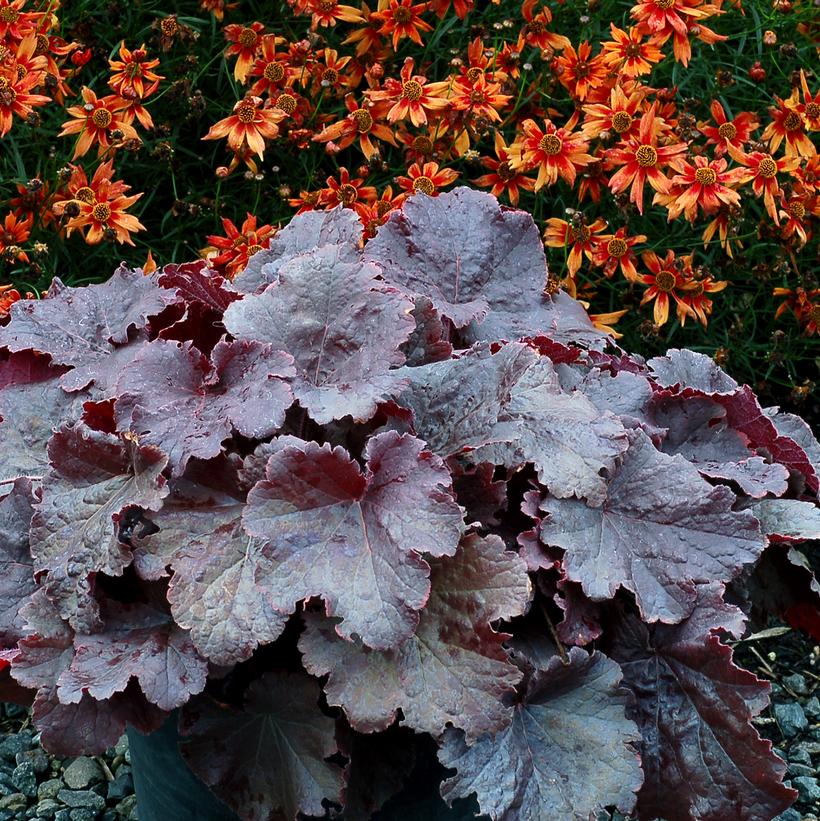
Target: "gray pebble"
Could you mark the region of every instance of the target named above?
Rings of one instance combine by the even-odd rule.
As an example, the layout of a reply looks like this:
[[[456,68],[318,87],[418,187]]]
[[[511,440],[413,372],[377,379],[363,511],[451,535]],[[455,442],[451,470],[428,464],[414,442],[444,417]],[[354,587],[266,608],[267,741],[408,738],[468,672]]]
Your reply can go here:
[[[820,783],[817,778],[805,776],[800,776],[792,779],[793,785],[798,791],[801,800],[807,803],[820,801]]]
[[[36,748],[31,750],[25,751],[16,755],[16,763],[19,765],[27,761],[31,763],[36,774],[40,775],[45,773],[49,768],[49,758],[42,748]]]
[[[31,731],[26,730],[22,730],[15,734],[6,736],[0,744],[0,757],[7,759],[11,761],[15,761],[16,755],[27,750],[31,749],[33,744]]]
[[[12,782],[18,788],[19,792],[30,797],[36,797],[37,793],[37,782],[34,765],[29,761],[24,761],[16,767],[12,774]]]
[[[63,774],[63,779],[65,783],[69,788],[77,790],[84,789],[93,784],[101,782],[104,777],[102,770],[97,762],[92,758],[85,756],[81,756],[74,760],[65,770]]]
[[[128,766],[124,764],[119,770],[115,779],[113,782],[109,782],[107,792],[107,801],[118,801],[134,793],[133,777]]]
[[[17,788],[13,785],[10,773],[0,772],[0,796],[10,795],[11,794],[17,792]]]
[[[791,748],[788,757],[791,762],[795,762],[811,766],[812,763],[811,754],[807,744],[801,743]]]
[[[107,810],[100,816],[99,821],[118,821],[117,814],[111,809]]]
[[[782,682],[784,686],[793,692],[798,695],[808,695],[808,687],[805,677],[798,673],[794,673],[783,678]]]
[[[25,819],[32,819],[36,818],[37,810],[37,806],[31,806],[26,810],[25,815]]]
[[[129,745],[128,738],[127,734],[123,734],[118,741],[114,748],[116,754],[120,755],[124,755],[129,749]]]
[[[91,790],[74,790],[62,789],[58,794],[57,798],[67,806],[73,808],[78,808],[93,809],[99,811],[105,809],[105,800],[98,794]]]
[[[7,809],[0,809],[0,821],[13,821],[15,817],[15,811]]]
[[[0,799],[0,809],[15,811],[25,809],[28,803],[27,798],[23,793],[14,793]]]
[[[49,798],[39,801],[36,808],[38,818],[53,818],[57,811],[61,810],[62,806],[58,801]]]
[[[812,696],[806,703],[804,706],[804,712],[809,716],[813,718],[820,717],[820,699],[816,696]]]
[[[792,738],[807,728],[808,722],[801,706],[795,702],[787,702],[774,704],[774,709],[775,717],[780,728],[786,738]]]
[[[776,817],[773,821],[801,821],[801,814],[792,808],[789,808],[781,814]]]
[[[816,773],[814,766],[794,762],[790,762],[788,766],[788,771],[791,776],[808,776],[813,777]]]
[[[115,806],[115,810],[120,817],[126,819],[130,818],[132,814],[136,809],[136,795],[129,795],[117,804]]]
[[[70,816],[71,821],[96,821],[99,814],[99,811],[92,810],[84,808],[80,808],[76,809],[71,809]]]
[[[39,800],[50,799],[54,799],[64,786],[63,782],[59,779],[55,778],[42,782],[38,787],[37,795]]]
[[[70,811],[66,809],[58,811],[55,815],[55,821],[71,821],[70,816]]]

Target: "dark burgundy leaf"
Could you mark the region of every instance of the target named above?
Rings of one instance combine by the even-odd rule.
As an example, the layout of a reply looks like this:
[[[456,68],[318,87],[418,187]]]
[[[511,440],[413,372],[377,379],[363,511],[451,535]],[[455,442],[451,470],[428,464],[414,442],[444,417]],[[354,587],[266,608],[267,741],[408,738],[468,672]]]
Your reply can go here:
[[[561,579],[557,583],[558,591],[553,599],[564,612],[564,618],[555,628],[560,641],[566,644],[576,646],[583,646],[599,638],[603,634],[601,606],[587,597],[579,584]]]
[[[610,655],[624,668],[624,684],[634,692],[636,703],[628,714],[636,720],[643,735],[644,785],[639,794],[638,815],[647,821],[659,816],[672,821],[768,821],[791,804],[796,793],[781,784],[786,765],[772,753],[771,743],[761,739],[749,721],[768,704],[769,685],[732,663],[732,650],[721,642],[715,632],[722,630],[741,636],[745,622],[739,610],[722,602],[722,586],[713,584],[700,587],[696,606],[690,617],[676,625],[647,625],[621,607],[613,612]]]
[[[652,358],[647,363],[653,373],[655,381],[660,385],[666,387],[678,386],[682,388],[693,388],[706,394],[732,394],[738,387],[738,383],[722,370],[713,359],[701,353],[684,349],[669,349],[665,356]]]
[[[610,475],[604,505],[593,509],[580,500],[545,499],[540,506],[549,516],[540,525],[541,541],[566,549],[564,565],[568,579],[579,582],[588,596],[597,601],[612,598],[621,586],[633,592],[645,620],[675,623],[690,614],[696,599],[695,585],[713,580],[729,581],[763,552],[766,541],[750,511],[732,511],[735,494],[725,486],[710,487],[693,466],[679,456],[671,457],[656,450],[642,430],[630,431],[631,445],[617,469]]]
[[[779,541],[795,542],[820,539],[820,509],[815,503],[789,499],[771,499],[758,501],[749,508],[759,521],[764,534]]]
[[[402,348],[408,366],[415,366],[449,359],[453,351],[453,347],[449,340],[448,330],[430,300],[425,297],[416,297],[412,315],[416,323],[416,327]]]
[[[579,648],[570,648],[568,666],[557,655],[530,677],[524,698],[515,709],[512,723],[494,737],[485,735],[469,747],[461,730],[447,730],[439,755],[442,763],[458,772],[442,784],[442,796],[449,802],[476,793],[481,811],[495,821],[518,821],[522,819],[560,819],[568,821],[588,821],[608,804],[628,813],[635,805],[635,794],[643,780],[636,747],[641,737],[634,723],[624,716],[627,699],[618,687],[622,672],[616,663],[595,651],[591,656]]]
[[[62,377],[61,384],[66,391],[74,392],[84,390],[96,399],[104,400],[114,397],[116,383],[121,373],[145,347],[148,343],[146,334],[141,331],[134,335],[134,339],[127,344],[113,348],[107,353],[69,371]]]
[[[290,356],[261,343],[244,341],[220,342],[214,350],[210,361],[190,344],[155,340],[147,345],[124,370],[118,382],[116,410],[118,426],[121,430],[131,429],[143,443],[159,446],[168,456],[173,475],[182,475],[190,458],[210,459],[220,454],[222,441],[235,429],[250,438],[264,438],[273,434],[284,420],[285,412],[292,403],[292,394],[285,380],[295,374]]]
[[[468,522],[477,522],[487,528],[496,527],[501,523],[498,514],[507,509],[507,482],[503,480],[493,481],[495,467],[488,463],[481,463],[475,466],[459,467],[452,466],[453,482],[456,497],[466,509],[466,518]]]
[[[269,343],[275,348],[290,353],[295,359],[297,374],[293,387],[295,396],[316,422],[325,424],[349,414],[357,421],[366,421],[375,413],[377,402],[397,387],[397,378],[390,368],[402,364],[404,357],[399,348],[409,337],[415,325],[411,315],[413,305],[407,298],[377,280],[379,269],[374,265],[346,261],[344,246],[324,246],[291,260],[280,269],[278,281],[258,295],[247,296],[227,309],[224,319],[226,328],[234,337]]]
[[[241,298],[241,294],[237,293],[224,278],[208,267],[204,260],[179,264],[170,264],[163,267],[158,277],[158,285],[175,291],[177,296],[189,305],[197,303],[221,314],[234,301]]]
[[[196,775],[212,788],[217,795],[246,821],[294,821],[298,813],[324,815],[323,800],[340,803],[343,781],[341,768],[325,760],[338,751],[334,736],[335,722],[322,714],[318,707],[320,689],[317,683],[303,674],[267,673],[248,687],[242,712],[223,706],[203,697],[196,698],[184,708],[180,725],[182,753]]]
[[[772,421],[777,431],[781,436],[789,438],[799,446],[806,454],[813,468],[816,475],[820,477],[820,444],[807,423],[801,417],[788,413],[780,412],[775,408],[767,408],[763,411]]]
[[[382,652],[371,651],[358,642],[339,640],[333,621],[311,613],[306,616],[308,626],[299,643],[306,669],[314,675],[329,675],[325,690],[329,704],[342,706],[353,728],[368,733],[388,727],[401,708],[404,725],[438,736],[448,723],[463,729],[470,740],[508,725],[512,711],[504,699],[519,681],[521,673],[509,661],[501,643],[509,636],[493,630],[489,623],[522,614],[532,593],[524,562],[514,553],[505,551],[503,543],[496,535],[483,539],[473,534],[466,537],[455,557],[433,561],[432,590],[415,635],[396,648]]]
[[[237,275],[232,284],[239,291],[246,294],[258,292],[276,280],[282,266],[297,256],[312,252],[318,247],[329,245],[339,246],[340,260],[352,263],[358,261],[362,255],[359,249],[362,235],[362,225],[354,210],[339,206],[329,211],[312,211],[297,215],[272,238],[269,247],[251,256],[245,269]]]
[[[414,632],[429,591],[429,566],[420,553],[438,556],[454,554],[463,528],[462,511],[453,498],[449,473],[440,458],[427,451],[423,441],[390,431],[370,438],[365,449],[367,467],[364,473],[345,450],[285,436],[267,463],[266,478],[251,489],[243,518],[247,532],[269,543],[275,568],[268,581],[275,606],[285,612],[292,612],[298,601],[315,596],[324,597],[328,614],[343,617],[338,632],[347,637],[357,633],[368,646],[382,649],[394,646]]]
[[[130,550],[117,539],[117,519],[126,508],[134,506],[157,511],[168,492],[162,473],[168,459],[156,448],[88,428],[80,423],[62,425],[49,442],[48,451],[51,466],[43,481],[42,500],[36,505],[31,532],[31,551],[37,573],[46,573],[45,587],[61,613],[74,627],[88,632],[99,628],[99,612],[90,587],[94,574],[120,575],[131,560]]]

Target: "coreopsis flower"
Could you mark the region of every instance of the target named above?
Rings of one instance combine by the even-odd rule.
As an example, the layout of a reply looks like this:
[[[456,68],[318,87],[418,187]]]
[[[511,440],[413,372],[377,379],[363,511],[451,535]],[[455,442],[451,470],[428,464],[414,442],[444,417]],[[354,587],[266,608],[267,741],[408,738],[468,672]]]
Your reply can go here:
[[[482,157],[481,164],[491,172],[473,180],[473,184],[483,187],[489,187],[492,195],[498,198],[505,194],[513,206],[518,206],[520,190],[530,191],[534,190],[535,181],[520,171],[511,168],[509,160],[509,148],[506,144],[501,133],[496,131],[494,137],[494,149],[496,158]]]
[[[108,82],[109,87],[115,92],[125,99],[142,99],[146,97],[146,84],[156,84],[164,77],[151,71],[159,65],[159,59],[149,60],[144,43],[137,49],[131,51],[125,47],[123,40],[119,48],[120,60],[109,60],[109,67],[113,73]]]
[[[10,284],[0,285],[0,317],[4,317],[7,316],[10,309],[13,304],[21,299],[20,293]]]
[[[329,209],[339,205],[355,210],[361,217],[366,211],[366,206],[375,201],[377,194],[375,187],[364,185],[364,178],[352,178],[346,168],[340,167],[338,179],[330,175],[326,180],[326,188],[321,191],[320,201],[325,208]]]
[[[501,48],[496,50],[493,59],[496,75],[500,80],[502,76],[517,79],[520,77],[520,73],[522,58],[522,54],[526,48],[527,44],[523,31],[519,36],[517,42],[505,42]]]
[[[812,95],[809,89],[806,78],[805,71],[801,68],[800,73],[801,86],[804,97],[803,112],[808,130],[813,131],[820,131],[820,88],[816,94]]]
[[[344,70],[353,57],[348,55],[340,58],[336,49],[325,48],[320,57],[312,67],[311,73],[318,91],[331,92],[339,92],[350,85],[350,81]]]
[[[471,81],[465,77],[459,77],[453,83],[450,101],[453,110],[465,111],[476,117],[482,117],[491,121],[498,122],[502,121],[498,110],[506,106],[510,99],[510,95],[501,94],[501,84],[497,82],[490,82],[482,73]]]
[[[51,210],[53,195],[48,182],[43,182],[38,176],[23,183],[16,183],[15,187],[18,195],[9,199],[8,203],[14,214],[19,218],[32,214],[38,217],[40,225],[44,227],[54,222],[54,216]]]
[[[287,201],[290,206],[297,209],[296,215],[315,210],[321,206],[321,191],[309,191],[301,190],[298,197],[289,198]]]
[[[571,223],[559,218],[549,218],[543,235],[545,244],[549,247],[570,249],[567,258],[567,269],[573,278],[581,266],[584,255],[588,259],[592,259],[595,236],[604,230],[608,226],[604,219],[598,218],[588,226],[583,219]]]
[[[641,307],[654,299],[653,316],[656,325],[662,326],[668,321],[669,309],[672,300],[686,312],[692,312],[690,308],[681,302],[680,293],[686,281],[685,270],[691,267],[691,255],[677,258],[672,250],[668,250],[665,259],[661,260],[653,251],[646,251],[640,256],[651,273],[640,275],[638,280],[649,286],[640,303]]]
[[[599,144],[593,151],[593,161],[581,170],[578,177],[577,199],[580,204],[588,197],[595,203],[599,203],[603,192],[608,188],[609,178],[605,170],[604,163],[605,149]]]
[[[740,184],[745,172],[743,168],[728,170],[726,159],[720,158],[711,161],[705,156],[695,156],[692,164],[684,161],[681,173],[672,178],[672,183],[681,187],[674,201],[668,207],[670,220],[683,213],[690,222],[694,221],[698,208],[706,215],[716,212],[721,204],[728,206],[739,206],[741,197],[733,188]]]
[[[0,138],[4,137],[11,129],[15,115],[25,120],[32,114],[35,108],[49,103],[52,99],[44,95],[29,93],[31,88],[39,84],[40,76],[38,72],[27,73],[19,78],[16,70],[6,71],[0,69]]]
[[[98,157],[112,146],[112,140],[136,139],[137,134],[134,128],[126,122],[120,112],[128,104],[117,95],[108,95],[98,99],[94,91],[84,86],[81,92],[85,104],[67,108],[66,112],[73,118],[64,123],[59,136],[80,135],[75,146],[72,160],[85,155],[96,142],[98,149]]]
[[[620,85],[615,85],[610,92],[610,98],[608,103],[589,103],[583,106],[584,119],[581,131],[586,138],[591,139],[598,137],[604,130],[624,140],[638,133],[639,126],[639,110],[647,92],[646,87],[636,87],[628,96]]]
[[[820,153],[806,160],[805,164],[796,168],[792,175],[796,182],[796,188],[803,192],[814,193],[820,191]]]
[[[449,151],[452,144],[449,134],[449,125],[443,120],[429,126],[423,133],[413,133],[402,123],[398,128],[395,135],[399,144],[404,147],[404,159],[406,164],[427,162],[435,155],[444,155]]]
[[[152,130],[154,126],[153,120],[150,114],[143,104],[143,100],[154,93],[157,89],[159,85],[158,80],[145,88],[145,98],[138,97],[124,98],[122,102],[122,106],[118,112],[119,116],[123,122],[129,125],[133,124],[134,119],[138,120],[143,128],[147,130]]]
[[[562,54],[552,61],[552,67],[559,81],[569,92],[574,99],[584,101],[591,90],[597,89],[603,85],[608,73],[608,69],[601,54],[591,57],[591,46],[589,42],[585,41],[579,44],[577,52],[571,45],[567,45]]]
[[[520,11],[526,23],[523,33],[527,44],[538,48],[543,51],[549,49],[560,51],[570,46],[570,40],[565,36],[549,31],[549,27],[552,21],[552,14],[549,8],[542,6],[536,13],[535,8],[541,0],[524,0]]]
[[[373,102],[385,101],[393,104],[387,113],[387,120],[392,123],[408,118],[416,126],[427,124],[427,112],[440,111],[448,107],[449,101],[443,96],[449,87],[449,82],[445,81],[428,83],[425,76],[413,74],[414,59],[407,57],[400,72],[400,80],[389,78],[385,81],[383,89],[365,92]]]
[[[0,42],[18,42],[34,29],[44,12],[23,12],[27,0],[0,0]]]
[[[653,38],[645,42],[645,35],[636,27],[630,27],[628,32],[618,28],[612,21],[609,26],[613,40],[602,42],[603,49],[601,55],[603,63],[608,69],[616,71],[621,75],[628,77],[637,77],[651,72],[653,64],[660,62],[664,57],[662,50],[658,47]]]
[[[629,312],[627,308],[622,310],[597,314],[587,314],[594,327],[613,337],[615,339],[620,339],[623,335],[617,332],[613,326],[625,315]]]
[[[399,40],[407,37],[418,45],[424,45],[419,32],[427,32],[432,30],[432,26],[421,18],[421,14],[428,9],[428,2],[415,3],[411,0],[383,0],[379,4],[379,11],[373,16],[382,22],[379,32],[380,36],[391,36],[393,48],[397,49]]]
[[[211,140],[227,137],[228,145],[235,151],[239,152],[245,145],[262,160],[264,155],[265,139],[274,139],[279,133],[278,122],[285,118],[285,112],[278,108],[263,108],[261,97],[250,96],[236,103],[232,114],[214,124],[202,140]]]
[[[213,250],[222,249],[222,253],[208,258],[209,265],[217,270],[228,279],[232,280],[236,275],[247,266],[249,258],[262,249],[268,248],[277,228],[267,224],[257,227],[257,216],[248,213],[240,229],[230,220],[223,217],[221,220],[226,236],[211,235],[206,238]]]
[[[707,247],[717,232],[721,247],[729,258],[734,258],[734,246],[742,249],[742,243],[737,236],[736,227],[740,213],[739,209],[722,207],[704,230],[702,236],[704,247]]]
[[[341,4],[336,0],[309,0],[308,9],[312,16],[311,29],[315,30],[318,26],[326,27],[335,26],[338,21],[355,22],[360,21],[360,13],[356,8]]]
[[[354,29],[343,42],[343,44],[356,44],[355,56],[360,57],[378,50],[381,46],[382,39],[379,33],[382,23],[377,17],[377,12],[372,12],[366,2],[361,2],[361,10],[357,12],[358,16],[354,22],[358,24],[359,28]]]
[[[740,179],[741,184],[751,181],[754,194],[758,197],[763,196],[764,204],[767,212],[775,224],[780,224],[776,206],[776,199],[783,193],[776,176],[780,173],[791,173],[796,169],[800,161],[799,157],[793,156],[784,156],[777,160],[767,153],[756,151],[746,153],[737,150],[730,146],[728,150],[734,160],[747,169],[742,175]]]
[[[712,298],[708,295],[722,291],[728,286],[728,281],[716,281],[709,275],[698,278],[694,277],[686,279],[681,287],[676,312],[681,325],[685,326],[686,318],[691,315],[700,322],[704,328],[708,326],[708,318],[712,311]]]
[[[781,287],[773,288],[773,295],[785,298],[784,302],[779,306],[774,317],[778,318],[789,309],[794,313],[806,336],[820,335],[820,289],[806,290],[800,287],[793,290]]]
[[[29,263],[29,258],[20,246],[28,240],[34,220],[34,214],[29,214],[22,218],[13,213],[7,213],[0,229],[0,257],[15,259],[22,262]]]
[[[578,169],[583,167],[594,161],[594,157],[587,153],[589,145],[581,133],[573,133],[570,128],[558,128],[549,120],[545,120],[544,129],[539,128],[533,120],[527,118],[522,125],[522,133],[518,135],[509,149],[511,168],[526,170],[539,169],[534,189],[538,191],[545,185],[554,185],[560,176],[570,185],[574,184]],[[574,121],[574,116],[568,125]]]
[[[428,162],[421,165],[415,163],[408,168],[407,176],[400,176],[396,180],[402,189],[412,194],[421,193],[430,196],[435,196],[439,189],[453,183],[458,177],[458,172],[452,169],[440,169],[437,162]]]
[[[256,55],[261,45],[261,40],[265,28],[263,24],[255,21],[248,26],[243,26],[239,24],[229,24],[224,27],[223,31],[225,38],[230,44],[224,52],[225,57],[236,56],[237,60],[234,66],[234,76],[237,81],[244,83],[255,61]]]
[[[333,141],[342,150],[348,147],[357,140],[362,151],[368,160],[379,152],[372,139],[382,140],[396,146],[396,141],[391,129],[383,123],[377,121],[378,107],[374,106],[370,108],[357,105],[353,94],[347,94],[344,101],[348,112],[344,119],[327,126],[312,138],[314,142],[326,142]]]
[[[452,0],[452,4],[457,17],[461,20],[465,18],[468,12],[472,10],[474,4],[474,0]],[[432,0],[431,4],[431,10],[442,20],[451,6],[451,0]]]
[[[57,217],[62,216],[68,203],[74,201],[88,204],[108,198],[115,197],[125,194],[131,188],[123,182],[113,180],[114,171],[113,160],[110,159],[101,163],[96,169],[90,181],[84,169],[77,165],[69,165],[71,173],[63,189],[57,192],[50,211]],[[102,183],[107,183],[104,193],[101,189]]]
[[[702,121],[697,124],[698,128],[707,139],[706,145],[715,145],[715,156],[722,157],[728,150],[729,146],[742,151],[746,143],[750,142],[752,132],[758,129],[760,123],[756,115],[751,112],[741,112],[730,121],[727,117],[722,105],[714,99],[710,105],[710,111],[716,126]]]
[[[227,3],[226,0],[199,0],[199,5],[202,10],[211,12],[216,20],[220,22],[224,19],[224,11],[236,9],[239,5],[239,2],[231,3]]]
[[[66,236],[70,235],[73,230],[86,228],[84,238],[86,243],[92,245],[99,244],[103,239],[115,240],[121,244],[125,243],[134,246],[133,241],[130,236],[131,232],[146,230],[135,216],[126,213],[127,209],[143,196],[142,192],[128,197],[123,193],[131,188],[125,184],[105,179],[100,179],[95,196],[89,200],[77,198],[75,202],[79,205],[79,215],[70,219],[66,225]]]
[[[802,248],[807,243],[810,233],[806,223],[807,211],[808,211],[804,197],[793,196],[788,199],[781,193],[781,209],[778,216],[787,221],[781,225],[781,234],[785,240],[796,236],[797,247]]]
[[[814,144],[807,134],[803,114],[803,105],[799,101],[798,90],[794,89],[791,95],[785,100],[773,95],[778,106],[769,108],[772,120],[767,126],[761,136],[761,140],[768,140],[770,153],[774,153],[785,139],[785,152],[787,156],[799,156],[807,158],[817,153]]]
[[[671,186],[671,181],[662,171],[665,166],[680,172],[683,168],[683,156],[686,152],[686,146],[682,143],[674,143],[662,146],[658,146],[657,127],[655,114],[657,103],[653,103],[651,107],[642,115],[638,135],[629,138],[616,147],[606,151],[606,162],[609,167],[621,166],[610,178],[609,187],[615,194],[630,187],[630,201],[634,202],[639,212],[643,214],[643,198],[644,186],[647,181],[656,192],[667,194]]]
[[[608,278],[612,278],[618,266],[626,279],[633,282],[638,281],[638,275],[635,267],[636,257],[634,250],[636,244],[646,242],[647,236],[641,235],[627,236],[626,227],[621,227],[613,234],[595,236],[591,259],[592,264],[603,269],[604,275]]]
[[[359,213],[364,229],[364,239],[370,239],[375,235],[379,227],[384,224],[392,212],[399,209],[408,195],[407,193],[400,193],[394,196],[392,186],[388,185],[377,200],[365,206]]]
[[[284,39],[272,34],[262,35],[258,56],[248,73],[247,79],[253,82],[249,90],[250,94],[257,96],[262,96],[264,92],[270,94],[274,91],[279,91],[292,87],[297,75],[296,71],[290,64],[287,52],[277,52],[277,45]]]

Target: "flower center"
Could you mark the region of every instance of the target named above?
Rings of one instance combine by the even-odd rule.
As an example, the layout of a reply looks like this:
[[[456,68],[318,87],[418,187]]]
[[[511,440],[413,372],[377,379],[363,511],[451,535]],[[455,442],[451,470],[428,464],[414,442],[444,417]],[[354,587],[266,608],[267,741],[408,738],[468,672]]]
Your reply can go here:
[[[9,88],[11,82],[5,77],[0,76],[0,91],[3,91]]]
[[[777,166],[775,161],[771,157],[766,157],[760,161],[758,168],[758,175],[765,179],[773,178],[777,172]]]
[[[791,203],[788,207],[789,212],[791,216],[799,220],[801,220],[805,217],[806,209],[803,203],[798,201],[796,201]]]
[[[694,298],[698,298],[702,296],[705,290],[703,283],[699,281],[694,281],[687,289],[687,295]]]
[[[276,105],[279,109],[290,115],[294,112],[297,106],[296,98],[289,94],[283,93],[277,98]]]
[[[647,145],[640,145],[634,154],[637,162],[640,167],[646,168],[656,166],[658,159],[657,151],[653,146]]]
[[[588,62],[584,60],[579,60],[575,67],[574,71],[577,78],[583,78],[588,76],[590,72],[590,68]]]
[[[801,127],[802,123],[800,116],[795,111],[789,111],[783,121],[783,126],[786,130],[791,131],[797,130]]]
[[[92,210],[92,217],[99,222],[105,222],[111,217],[111,207],[106,203],[96,203]]]
[[[655,285],[660,292],[670,293],[674,290],[677,280],[677,278],[675,274],[667,270],[662,270],[655,276]]]
[[[435,192],[435,185],[429,177],[421,176],[413,180],[413,188],[414,192],[420,192],[430,196]]]
[[[808,314],[809,322],[813,323],[818,326],[820,326],[820,305],[813,305]]]
[[[369,131],[373,124],[373,119],[370,113],[364,109],[356,109],[351,115],[353,121],[357,129],[361,133],[365,133]]]
[[[263,75],[265,79],[271,82],[279,82],[284,78],[285,74],[284,66],[277,62],[271,62],[266,65],[263,71]]]
[[[814,102],[810,102],[806,104],[805,109],[806,115],[810,118],[814,119],[820,117],[820,104]]]
[[[334,69],[328,68],[323,71],[322,76],[322,84],[332,85],[336,83],[338,79],[338,72]]]
[[[49,48],[49,39],[47,35],[43,33],[38,33],[36,36],[36,42],[35,55],[38,56],[43,54],[47,52]]]
[[[257,42],[258,36],[257,32],[253,28],[245,27],[240,33],[238,39],[239,44],[244,48],[248,48],[252,46]]]
[[[402,88],[402,96],[412,102],[418,101],[421,97],[423,92],[422,86],[416,81],[410,80],[403,83]]]
[[[423,155],[428,155],[432,154],[433,148],[433,142],[428,136],[420,135],[415,137],[412,144],[413,149],[417,152]]]
[[[546,24],[541,20],[534,20],[529,23],[527,28],[531,34],[538,36],[546,32]]]
[[[179,26],[177,20],[173,17],[166,17],[160,23],[160,29],[163,35],[167,37],[173,37],[179,32]]]
[[[718,134],[722,139],[729,140],[733,140],[737,135],[737,129],[733,123],[728,122],[721,124],[718,128]]]
[[[638,43],[634,43],[630,42],[626,47],[624,51],[626,58],[637,58],[641,56],[641,45]]]
[[[516,172],[512,170],[508,161],[504,161],[499,164],[497,170],[497,174],[502,181],[508,181],[514,178]]]
[[[475,90],[470,93],[470,99],[471,103],[475,105],[485,103],[485,93],[479,90]]]
[[[702,185],[714,185],[717,180],[717,173],[712,168],[706,167],[696,169],[695,176],[696,181]]]
[[[339,199],[344,205],[349,206],[357,200],[358,196],[358,192],[355,186],[349,183],[341,185],[338,190]]]
[[[113,120],[113,115],[106,108],[98,108],[93,113],[91,118],[94,125],[100,128],[105,129],[109,127]]]
[[[409,23],[412,19],[412,14],[411,10],[405,7],[398,7],[394,13],[394,19],[397,24],[402,25]]]
[[[18,83],[27,74],[27,70],[23,65],[18,65],[16,70],[17,78]]]
[[[263,246],[256,244],[252,244],[247,247],[246,253],[248,257],[252,256],[262,250]]]
[[[248,124],[254,121],[256,112],[256,109],[252,102],[244,102],[237,108],[236,115],[241,123]]]
[[[142,66],[138,63],[132,62],[127,64],[125,68],[125,74],[130,78],[134,78],[142,74]]]
[[[10,7],[0,8],[0,22],[12,24],[18,20],[20,15],[19,11]]]
[[[318,7],[320,12],[324,12],[326,13],[332,11],[335,7],[337,3],[336,0],[320,0]]]
[[[91,187],[83,186],[76,191],[74,198],[88,204],[94,203],[95,198],[95,193]]]
[[[547,134],[542,137],[538,145],[543,152],[550,156],[555,156],[561,152],[563,145],[562,140],[554,134]]]
[[[607,244],[607,253],[613,257],[621,257],[628,251],[628,245],[622,238],[612,238]]]
[[[581,225],[579,226],[570,228],[570,234],[569,239],[571,243],[579,242],[586,243],[589,239],[591,235],[590,230],[587,225]]]
[[[466,77],[470,83],[475,83],[483,74],[482,69],[474,66],[468,69],[466,73]]]
[[[659,9],[664,10],[668,10],[672,8],[675,4],[675,0],[655,0],[655,4]]]
[[[393,204],[385,200],[378,200],[376,203],[376,213],[378,214],[379,218],[383,218],[387,214],[393,209]]]
[[[9,107],[14,103],[17,98],[17,91],[9,86],[4,87],[0,86],[0,105]]]
[[[633,120],[632,116],[628,113],[624,111],[616,111],[612,118],[612,127],[618,134],[622,134],[631,127]]]

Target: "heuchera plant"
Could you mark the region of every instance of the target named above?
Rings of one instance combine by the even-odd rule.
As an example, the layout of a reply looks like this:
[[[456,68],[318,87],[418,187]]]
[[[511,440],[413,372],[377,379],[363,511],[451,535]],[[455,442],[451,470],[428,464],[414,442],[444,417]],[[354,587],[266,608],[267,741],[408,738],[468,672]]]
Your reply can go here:
[[[106,284],[71,289],[55,279],[46,300],[16,303],[0,335],[0,427],[3,698],[33,697],[33,715],[45,746],[59,754],[94,753],[114,743],[127,723],[149,733],[178,707],[183,753],[195,772],[244,819],[340,818],[402,817],[396,797],[414,771],[440,776],[427,818],[448,818],[454,801],[465,818],[586,820],[607,807],[669,821],[767,821],[787,807],[795,794],[781,783],[786,767],[750,723],[767,705],[768,685],[734,664],[726,639],[742,637],[753,619],[773,613],[820,635],[820,594],[798,543],[820,537],[820,447],[805,422],[759,402],[705,356],[679,349],[647,362],[616,349],[569,296],[545,292],[546,265],[538,232],[528,214],[501,208],[491,196],[461,188],[436,198],[413,196],[363,249],[356,215],[345,209],[297,216],[232,284],[212,275],[202,262],[167,266],[150,277],[121,267]]]

